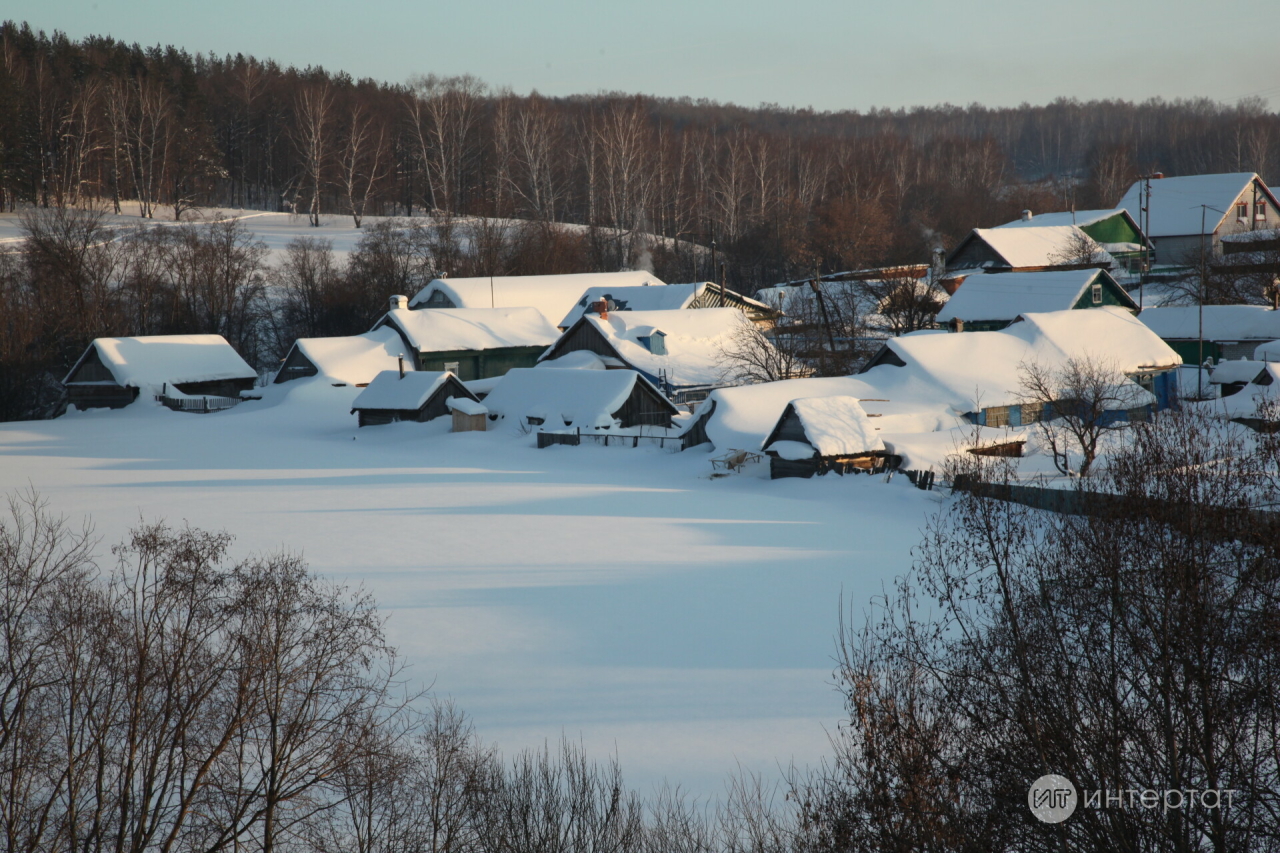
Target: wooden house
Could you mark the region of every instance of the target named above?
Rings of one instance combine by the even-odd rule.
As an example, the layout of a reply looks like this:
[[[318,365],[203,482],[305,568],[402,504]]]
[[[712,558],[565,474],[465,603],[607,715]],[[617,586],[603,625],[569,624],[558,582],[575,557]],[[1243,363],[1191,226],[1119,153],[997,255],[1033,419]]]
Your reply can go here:
[[[241,392],[252,390],[258,375],[220,335],[175,335],[95,339],[77,361],[63,381],[68,393],[68,402],[78,408],[118,408],[128,405],[141,396],[238,399]]]
[[[477,402],[475,395],[464,386],[454,374],[446,372],[421,372],[389,370],[378,374],[354,400],[351,412],[357,414],[359,427],[388,424],[403,421],[426,422],[451,413],[450,401],[459,399]]]
[[[761,327],[771,327],[780,313],[767,304],[710,282],[656,286],[594,286],[588,289],[558,324],[561,331],[569,328],[584,314],[599,310],[599,305],[609,312],[700,309],[722,307],[736,308]]]
[[[709,308],[702,310],[629,311],[585,313],[542,355],[541,363],[554,366],[558,360],[577,352],[591,352],[603,368],[636,370],[679,403],[704,399],[711,389],[727,384],[724,351],[733,346],[735,336],[751,329],[750,320],[737,308]]]
[[[968,275],[936,316],[937,323],[954,331],[992,331],[1008,327],[1022,314],[1066,310],[1094,309],[1106,306],[1117,307],[1137,314],[1140,307],[1107,271],[1099,269],[1084,269],[1017,273]]]
[[[1182,362],[1181,357],[1128,310],[1106,306],[1092,310],[1071,310],[1021,315],[1015,323],[997,331],[951,334],[935,332],[914,333],[888,340],[858,376],[885,388],[907,385],[931,390],[932,397],[971,422],[988,426],[1016,426],[1038,418],[1040,414],[1021,411],[1022,365],[1036,364],[1050,370],[1060,370],[1071,359],[1093,359],[1109,365],[1151,395],[1150,404],[1162,410],[1178,403],[1176,369]]]
[[[944,279],[981,272],[1028,272],[1048,270],[1097,268],[1112,269],[1115,265],[1114,258],[1083,230],[1074,225],[1011,227],[972,230],[946,258]]]
[[[807,478],[832,471],[841,474],[879,469],[887,463],[885,445],[857,398],[849,396],[797,398],[789,403],[763,445],[763,450],[770,458],[770,478],[797,477]]]
[[[1227,173],[1176,177],[1165,177],[1135,182],[1118,204],[1143,226],[1155,249],[1155,260],[1162,265],[1195,266],[1202,251],[1209,257],[1220,257],[1224,252],[1223,237],[1247,232],[1280,229],[1280,213],[1277,209],[1277,198],[1256,173]]]
[[[1119,266],[1128,272],[1140,272],[1145,253],[1153,248],[1150,242],[1128,210],[1122,207],[1108,210],[1091,210],[1047,213],[1034,215],[1027,209],[1018,220],[1002,224],[999,228],[1019,228],[1053,226],[1076,226],[1093,240],[1116,261]]]
[[[1265,306],[1245,305],[1204,305],[1203,312],[1199,306],[1179,306],[1148,308],[1138,318],[1182,357],[1184,363],[1191,365],[1253,357],[1258,346],[1280,338],[1280,312]]]
[[[652,383],[633,370],[560,369],[541,367],[534,369],[513,369],[497,382],[484,401],[491,423],[504,421],[518,429],[558,431],[569,429],[589,431],[648,426],[670,428],[678,410]]]
[[[533,307],[538,310],[549,324],[554,325],[568,313],[589,288],[615,288],[663,285],[662,281],[650,273],[642,271],[524,276],[503,276],[433,279],[408,302],[411,309],[480,309]]]
[[[534,307],[410,310],[404,307],[404,296],[392,297],[392,309],[374,325],[373,333],[388,327],[397,332],[417,371],[450,371],[461,380],[468,381],[500,376],[515,367],[532,367],[549,345],[557,340],[560,332]]]
[[[365,386],[382,371],[399,369],[400,361],[409,351],[399,334],[394,328],[384,326],[362,335],[298,339],[290,349],[273,381],[277,384],[314,376],[321,376],[335,385]],[[406,359],[410,370],[416,362],[410,354]]]

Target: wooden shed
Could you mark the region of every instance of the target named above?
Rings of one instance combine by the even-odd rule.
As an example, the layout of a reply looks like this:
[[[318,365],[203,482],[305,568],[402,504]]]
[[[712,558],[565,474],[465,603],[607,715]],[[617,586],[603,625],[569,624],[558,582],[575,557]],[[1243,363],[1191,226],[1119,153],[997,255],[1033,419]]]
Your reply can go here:
[[[771,479],[790,477],[808,478],[831,471],[841,474],[877,470],[886,466],[888,454],[885,446],[857,398],[846,396],[800,398],[790,402],[762,446],[770,459]]]
[[[355,399],[351,411],[357,415],[360,427],[387,424],[402,421],[426,422],[450,413],[449,399],[464,399],[477,402],[476,397],[450,372],[400,372],[396,369],[380,372]]]
[[[452,432],[486,431],[488,410],[484,404],[474,399],[463,397],[449,397],[446,402],[448,407],[452,413]]]
[[[122,408],[142,396],[160,397],[223,398],[231,406],[241,392],[253,389],[258,375],[220,335],[177,335],[95,339],[62,381],[68,392],[68,402],[79,408]]]
[[[491,421],[505,420],[521,429],[563,430],[569,428],[589,430],[644,426],[671,427],[679,410],[655,387],[636,371],[540,368],[530,369],[519,368],[508,372],[484,399]]]

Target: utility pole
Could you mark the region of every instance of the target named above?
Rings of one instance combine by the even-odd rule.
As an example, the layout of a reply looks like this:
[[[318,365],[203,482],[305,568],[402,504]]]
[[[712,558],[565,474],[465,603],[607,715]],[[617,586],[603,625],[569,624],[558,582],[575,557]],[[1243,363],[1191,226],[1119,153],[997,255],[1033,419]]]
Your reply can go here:
[[[830,358],[834,358],[836,350],[830,322],[820,284],[820,263],[815,257],[814,264],[813,277],[810,283],[818,303],[829,347]],[[825,355],[822,360],[824,367],[828,359]]]
[[[1200,240],[1200,280],[1198,332],[1198,367],[1197,371],[1198,383],[1198,399],[1203,399],[1203,367],[1204,363],[1203,314],[1207,275],[1205,253],[1205,224],[1207,205],[1201,204],[1202,216]]]
[[[713,238],[710,243],[711,253],[711,275],[713,279],[715,275],[717,267],[716,264],[716,242]]]

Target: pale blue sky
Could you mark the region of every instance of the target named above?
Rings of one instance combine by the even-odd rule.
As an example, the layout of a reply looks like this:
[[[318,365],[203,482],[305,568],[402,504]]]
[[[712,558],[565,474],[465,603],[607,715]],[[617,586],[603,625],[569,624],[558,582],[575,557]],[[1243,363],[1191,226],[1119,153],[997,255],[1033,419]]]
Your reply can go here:
[[[981,102],[990,105],[1045,102],[1057,97],[1146,99],[1202,96],[1229,102],[1257,93],[1280,105],[1280,3],[1275,0],[1075,0],[1071,2],[936,0],[735,0],[652,0],[628,3],[584,0],[339,2],[335,0],[4,0],[0,17],[28,21],[37,29],[62,30],[75,38],[97,32],[132,42],[175,44],[194,52],[245,53],[298,65],[315,64],[388,81],[403,81],[414,73],[474,74],[492,85],[556,95],[610,90],[730,101],[751,106],[764,102],[829,109]]]

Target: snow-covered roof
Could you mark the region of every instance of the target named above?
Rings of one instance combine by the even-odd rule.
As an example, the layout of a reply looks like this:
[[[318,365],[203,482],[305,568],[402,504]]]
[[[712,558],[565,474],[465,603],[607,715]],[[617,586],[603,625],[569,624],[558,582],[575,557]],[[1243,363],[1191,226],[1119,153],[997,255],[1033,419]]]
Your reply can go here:
[[[407,355],[405,344],[394,329],[385,326],[362,335],[320,338],[303,338],[296,341],[295,346],[317,369],[322,376],[352,385],[369,383],[378,373],[399,368],[399,356]],[[406,369],[412,370],[413,358],[406,358]]]
[[[423,306],[437,290],[452,302],[456,308],[492,308],[533,307],[542,312],[549,324],[554,324],[564,317],[587,290],[594,287],[617,288],[628,286],[663,285],[662,281],[650,273],[642,271],[531,276],[507,276],[437,279],[430,282],[409,302],[413,306]]]
[[[1220,341],[1258,340],[1269,341],[1280,338],[1280,313],[1264,306],[1242,305],[1205,305],[1203,309],[1203,335],[1205,340]],[[1139,316],[1140,321],[1162,338],[1168,340],[1197,340],[1201,336],[1200,306],[1170,306],[1145,309]]]
[[[1280,229],[1272,228],[1238,232],[1224,235],[1220,238],[1224,242],[1245,244],[1255,242],[1265,242],[1280,239]]]
[[[1115,216],[1124,215],[1129,212],[1122,207],[1112,209],[1057,212],[1035,214],[1029,219],[1019,219],[1002,224],[997,228],[1018,228],[1052,226],[1085,226],[1097,223]]]
[[[661,287],[645,286],[595,286],[588,288],[574,306],[559,323],[560,328],[568,328],[582,316],[590,304],[607,298],[615,304],[609,310],[628,311],[674,310],[687,309],[708,288],[718,295],[718,286],[708,282],[669,284]],[[732,291],[728,291],[730,298],[743,301],[765,311],[770,310],[770,306]]]
[[[556,430],[571,427],[593,428],[613,426],[613,414],[620,409],[630,395],[636,382],[646,382],[644,378],[632,370],[592,370],[515,368],[505,374],[483,401],[490,414],[522,421],[530,417],[543,419],[543,429]]]
[[[1096,279],[1107,274],[1097,269],[981,274],[969,275],[935,318],[940,323],[958,319],[968,322],[988,320],[1007,320],[1024,313],[1037,313],[1071,309]]]
[[[421,408],[438,388],[445,383],[452,374],[448,372],[425,371],[417,372],[406,372],[402,377],[397,369],[380,372],[354,400],[351,409],[367,409],[411,411]]]
[[[1268,362],[1280,362],[1280,340],[1274,340],[1258,345],[1255,349],[1253,356],[1254,360]]]
[[[606,320],[595,314],[583,315],[582,321],[597,328],[626,364],[654,378],[664,374],[672,385],[678,387],[721,384],[724,380],[725,364],[723,351],[732,347],[735,335],[752,326],[742,311],[735,308],[709,308],[698,310],[631,311],[610,312]],[[655,354],[639,339],[658,332],[663,333],[666,354]]]
[[[884,444],[856,397],[836,395],[800,398],[790,401],[789,407],[800,421],[807,439],[820,456],[841,456],[854,455],[884,450]]]
[[[1213,233],[1226,215],[1235,216],[1231,206],[1257,176],[1254,172],[1232,173],[1170,177],[1151,180],[1146,233],[1153,238]],[[1132,185],[1117,206],[1126,208],[1135,219],[1139,217],[1140,195],[1144,182],[1138,181]],[[1269,200],[1275,205],[1276,199],[1272,195]]]
[[[458,350],[476,350],[528,346],[546,346],[558,339],[559,333],[537,309],[529,307],[509,308],[474,308],[413,310],[398,308],[390,311],[375,325],[375,330],[385,325],[394,326],[418,352],[444,352]]]
[[[1253,360],[1239,359],[1237,360],[1224,360],[1213,368],[1210,375],[1210,383],[1215,384],[1248,383],[1258,376],[1265,366],[1265,363]]]
[[[451,396],[446,399],[446,404],[451,411],[457,411],[469,415],[480,415],[487,414],[488,410],[486,406],[478,401],[468,397],[455,397]]]
[[[1037,267],[1080,263],[1074,256],[1086,249],[1092,254],[1092,263],[1112,263],[1113,259],[1102,247],[1075,225],[1042,226],[1031,225],[1021,228],[974,229],[973,236],[985,242],[1014,268]]]
[[[1280,396],[1280,363],[1263,364],[1256,375],[1237,393],[1213,402],[1214,409],[1220,408],[1228,417],[1259,417],[1259,405],[1265,401],[1274,403]]]
[[[153,386],[158,389],[165,384],[174,384],[257,378],[257,372],[245,362],[221,335],[172,335],[119,338],[97,338],[89,346],[96,351],[102,363],[121,386],[144,388]],[[69,381],[88,354],[87,350],[63,381]]]
[[[1181,364],[1181,357],[1128,311],[1110,306],[1093,309],[1024,314],[1008,328],[990,332],[910,334],[888,340],[885,344],[907,367],[881,364],[864,371],[859,377],[874,385],[888,380],[896,373],[913,375],[932,388],[937,400],[961,412],[1015,403],[1022,384],[1021,365],[1035,363],[1054,370],[1072,359],[1095,359],[1124,374]]]

